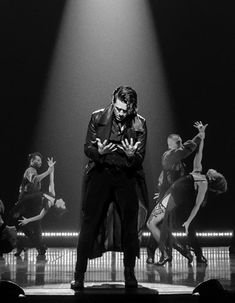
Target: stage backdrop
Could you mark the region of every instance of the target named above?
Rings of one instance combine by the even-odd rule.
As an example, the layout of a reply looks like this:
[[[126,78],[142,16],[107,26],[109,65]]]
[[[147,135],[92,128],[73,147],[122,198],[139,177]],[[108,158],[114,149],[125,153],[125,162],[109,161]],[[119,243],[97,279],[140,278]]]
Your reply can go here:
[[[197,133],[192,124],[199,119],[208,124],[203,161],[203,167],[205,171],[209,168],[219,169],[227,178],[229,190],[224,196],[212,196],[200,216],[200,230],[231,230],[235,209],[233,201],[234,189],[233,183],[234,133],[232,104],[234,99],[234,53],[235,49],[233,31],[235,24],[231,6],[220,1],[173,1],[112,0],[42,1],[37,0],[23,1],[5,1],[0,2],[1,26],[1,120],[1,180],[0,197],[6,205],[6,214],[17,199],[19,187],[23,173],[27,166],[27,156],[30,152],[39,151],[44,155],[42,171],[46,169],[46,158],[53,156],[56,161],[55,176],[56,194],[63,197],[68,207],[68,212],[60,221],[49,214],[43,221],[46,230],[78,231],[80,225],[81,189],[83,169],[86,161],[83,150],[87,126],[92,112],[109,104],[113,90],[120,85],[130,85],[137,91],[139,114],[146,118],[148,130],[147,152],[144,164],[150,199],[150,210],[154,204],[153,197],[161,167],[161,155],[166,149],[166,138],[169,133],[179,133],[184,141],[191,138]],[[188,157],[187,162],[190,171],[193,157]],[[46,180],[43,185],[46,190],[49,183]]]

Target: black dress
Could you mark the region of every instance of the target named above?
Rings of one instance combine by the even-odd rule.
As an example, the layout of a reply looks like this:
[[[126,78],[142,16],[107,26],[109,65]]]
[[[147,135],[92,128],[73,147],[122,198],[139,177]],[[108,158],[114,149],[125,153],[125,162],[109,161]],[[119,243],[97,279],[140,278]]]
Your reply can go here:
[[[42,251],[45,250],[45,245],[42,240],[42,233],[41,220],[34,221],[22,226],[18,225],[18,220],[24,218],[22,217],[28,218],[33,217],[39,215],[43,208],[47,211],[49,209],[49,205],[48,200],[44,197],[42,192],[35,192],[37,193],[26,194],[22,197],[20,201],[15,205],[11,213],[14,219],[17,230],[22,231],[29,239],[32,245],[37,248],[38,251]],[[29,245],[26,245],[24,240],[20,238],[17,244],[17,249],[21,249]]]
[[[174,182],[164,197],[170,194],[170,196],[167,207],[165,215],[163,221],[161,231],[160,244],[159,246],[161,250],[165,249],[166,244],[172,246],[174,241],[177,241],[172,237],[172,232],[176,230],[179,231],[182,229],[182,225],[188,218],[195,204],[197,195],[197,189],[195,186],[195,182],[200,182],[204,180],[199,180],[195,181],[192,175],[190,174],[181,178]],[[198,256],[202,254],[201,248],[196,238],[195,233],[195,229],[194,220],[190,223],[187,240],[186,238],[187,244],[193,248],[196,256]]]

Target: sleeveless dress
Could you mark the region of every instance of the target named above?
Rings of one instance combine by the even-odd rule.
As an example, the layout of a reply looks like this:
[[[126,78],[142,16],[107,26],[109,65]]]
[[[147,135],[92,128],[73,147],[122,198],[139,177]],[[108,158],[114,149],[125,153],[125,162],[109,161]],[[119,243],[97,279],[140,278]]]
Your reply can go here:
[[[167,243],[172,246],[172,232],[175,230],[179,231],[182,227],[182,224],[186,221],[190,214],[194,206],[197,195],[197,190],[194,186],[194,177],[190,174],[183,177],[174,182],[163,198],[170,194],[170,196],[162,224],[161,230],[161,234],[159,247],[164,250],[166,242]]]
[[[14,218],[18,220],[20,218],[24,217],[28,218],[33,217],[39,215],[39,214],[43,208],[48,211],[49,207],[48,200],[44,197],[42,192],[37,192],[35,193],[25,195],[22,199],[15,204],[11,212]]]
[[[28,218],[33,217],[39,215],[43,207],[47,212],[50,208],[48,199],[44,197],[42,192],[37,192],[33,193],[24,195],[22,199],[17,202],[14,206],[11,212],[13,222],[16,227],[16,229],[21,231],[25,234],[26,238],[19,237],[17,241],[17,250],[21,250],[27,247],[35,247],[39,253],[45,252],[46,246],[42,238],[42,233],[41,220],[34,221],[22,226],[19,223],[19,219],[22,219],[24,217]]]

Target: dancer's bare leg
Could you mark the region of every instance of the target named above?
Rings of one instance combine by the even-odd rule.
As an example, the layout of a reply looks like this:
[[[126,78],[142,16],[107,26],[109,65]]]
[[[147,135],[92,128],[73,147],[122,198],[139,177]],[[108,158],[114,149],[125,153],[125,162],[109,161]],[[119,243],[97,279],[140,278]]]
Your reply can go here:
[[[160,204],[159,202],[153,210],[147,222],[147,226],[148,228],[151,232],[155,240],[159,243],[160,239],[161,232],[160,231],[159,225],[162,221],[165,215],[166,207],[167,207],[170,196],[170,194],[168,194],[161,202]],[[164,251],[162,252],[165,257],[167,256],[167,253]]]

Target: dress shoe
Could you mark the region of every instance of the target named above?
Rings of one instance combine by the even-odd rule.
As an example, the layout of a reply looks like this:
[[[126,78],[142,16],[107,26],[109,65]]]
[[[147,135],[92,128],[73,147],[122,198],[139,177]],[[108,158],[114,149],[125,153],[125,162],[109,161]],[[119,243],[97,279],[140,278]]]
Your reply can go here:
[[[84,288],[84,274],[83,274],[79,276],[76,276],[74,280],[72,281],[71,282],[71,289],[73,289],[75,291],[83,290]]]
[[[198,256],[196,258],[197,263],[202,263],[207,264],[207,259],[202,255]]]
[[[135,276],[134,271],[134,269],[130,268],[125,268],[124,271],[125,284],[125,288],[138,288],[138,283]]]
[[[44,256],[46,254],[47,248],[40,248],[42,249],[38,249],[38,256]]]
[[[162,255],[159,260],[159,261],[155,263],[157,266],[162,266],[166,264],[167,262],[171,263],[172,262],[172,258],[168,256],[165,257]]]
[[[15,257],[19,257],[20,256],[22,252],[26,252],[26,249],[24,248],[17,248],[17,250],[15,254],[14,255]]]

